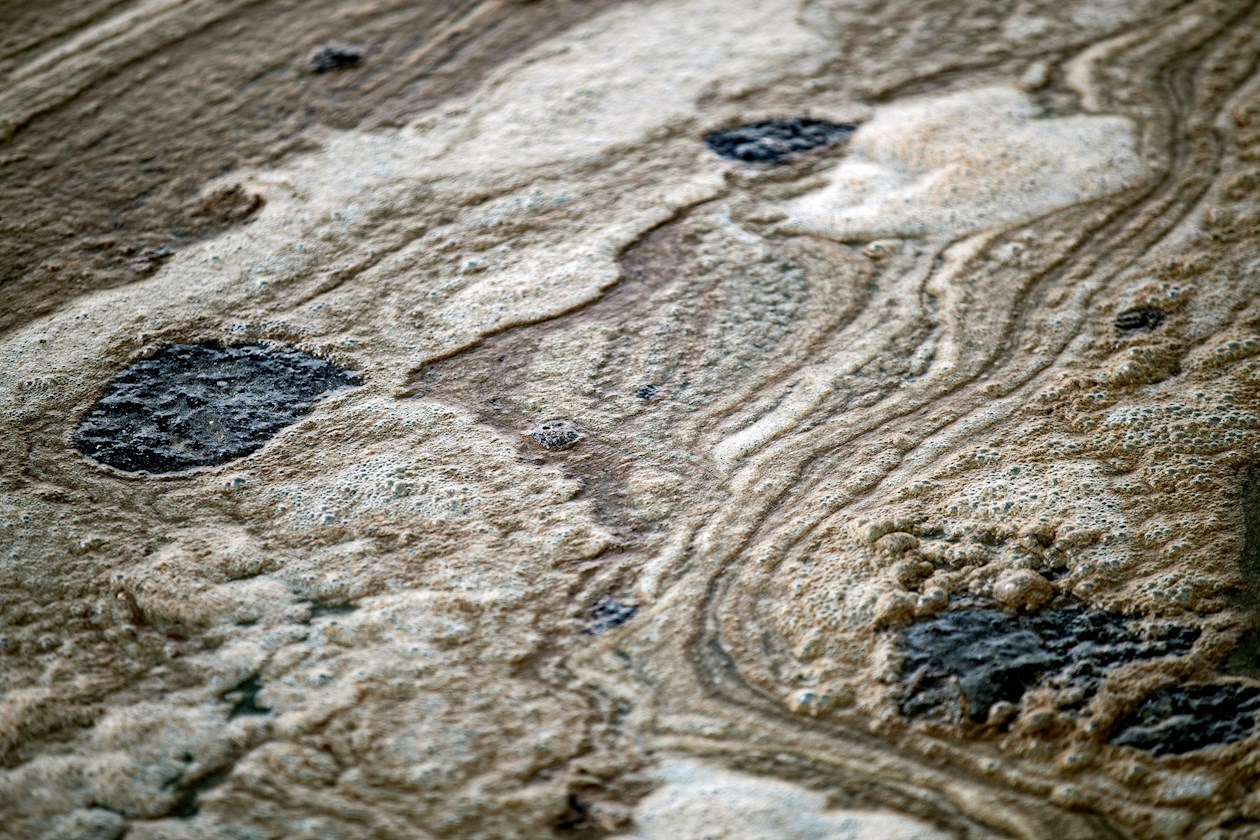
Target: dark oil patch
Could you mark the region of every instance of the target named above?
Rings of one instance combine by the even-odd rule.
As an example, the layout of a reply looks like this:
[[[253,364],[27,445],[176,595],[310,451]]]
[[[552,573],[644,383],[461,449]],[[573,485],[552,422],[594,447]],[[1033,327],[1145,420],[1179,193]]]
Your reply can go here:
[[[361,384],[361,377],[326,360],[293,350],[274,349],[258,345],[229,346],[176,344],[163,347],[152,356],[128,367],[115,376],[104,394],[71,435],[73,444],[86,457],[129,473],[160,474],[222,464],[260,450],[273,436],[308,413],[318,400],[334,392]]]
[[[939,613],[905,630],[901,640],[903,655],[901,712],[908,717],[932,717],[958,723],[962,712],[973,722],[986,722],[991,707],[998,702],[1018,703],[1027,690],[1043,685],[1064,691],[1069,707],[1080,708],[1096,693],[1106,670],[1125,663],[1187,654],[1200,634],[1197,628],[1170,625],[1143,631],[1131,617],[1073,606],[1037,614],[1013,616],[995,609],[968,609]]]
[[[244,716],[265,715],[270,713],[271,708],[258,705],[257,698],[263,687],[259,675],[253,675],[222,695],[222,699],[235,701],[228,716],[229,720]]]
[[[575,443],[581,438],[581,434],[574,425],[564,420],[550,420],[542,423],[531,433],[531,437],[539,444],[548,450],[558,450],[567,448]]]
[[[310,59],[310,68],[313,73],[324,73],[347,68],[356,67],[362,64],[365,54],[363,49],[348,45],[331,44],[322,47],[313,53]]]
[[[1243,546],[1239,562],[1242,585],[1234,595],[1234,603],[1248,619],[1247,629],[1220,669],[1226,674],[1260,679],[1260,470],[1252,468],[1244,475],[1240,492],[1240,499],[1243,518]]]
[[[830,145],[848,138],[857,128],[856,124],[840,123],[804,118],[793,118],[759,122],[711,132],[705,135],[704,139],[709,148],[719,156],[748,162],[778,163],[800,153]]]
[[[1155,308],[1139,308],[1126,311],[1117,316],[1114,327],[1121,333],[1152,332],[1160,326],[1165,319],[1166,315],[1162,310]]]
[[[353,603],[348,601],[327,601],[313,598],[310,602],[310,611],[306,624],[324,615],[342,615],[354,612],[359,608]]]
[[[592,621],[584,632],[589,635],[597,635],[624,624],[632,618],[638,610],[638,606],[631,604],[622,604],[608,595],[599,599],[591,611]]]
[[[1158,756],[1183,754],[1213,746],[1235,743],[1247,739],[1255,729],[1257,711],[1260,711],[1260,687],[1234,683],[1175,686],[1150,695],[1117,724],[1117,731],[1108,741],[1114,745],[1138,748]]]

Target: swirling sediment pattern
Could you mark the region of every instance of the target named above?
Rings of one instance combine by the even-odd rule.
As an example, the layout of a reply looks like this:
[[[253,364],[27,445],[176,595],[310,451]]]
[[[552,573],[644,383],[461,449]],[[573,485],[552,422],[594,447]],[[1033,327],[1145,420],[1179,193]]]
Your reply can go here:
[[[423,4],[104,0],[8,10],[0,101],[0,412],[0,835],[18,838],[1091,837],[1243,838],[1260,829],[1255,711],[1260,593],[1260,6],[1240,0],[1040,3],[738,0]],[[218,356],[276,354],[336,379],[269,394],[269,379],[195,369],[195,441],[162,427],[160,468],[128,470],[126,430],[107,429],[118,470],[79,452],[114,384],[145,371],[144,392],[188,400],[189,387],[161,381],[165,347]],[[239,445],[215,418],[246,416],[262,433]]]

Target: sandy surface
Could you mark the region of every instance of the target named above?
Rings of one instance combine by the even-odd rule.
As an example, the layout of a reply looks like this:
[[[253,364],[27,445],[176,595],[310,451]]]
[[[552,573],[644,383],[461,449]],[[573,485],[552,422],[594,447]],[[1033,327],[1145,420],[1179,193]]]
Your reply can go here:
[[[906,2],[749,0],[469,3],[104,0],[0,6],[0,672],[0,837],[95,840],[318,838],[1239,838],[1260,836],[1256,610],[1260,592],[1260,8],[1244,2]],[[792,117],[858,127],[773,164],[725,159],[704,139],[714,131]],[[311,54],[330,43],[361,51],[359,63],[314,73]],[[140,434],[156,461],[126,454]]]

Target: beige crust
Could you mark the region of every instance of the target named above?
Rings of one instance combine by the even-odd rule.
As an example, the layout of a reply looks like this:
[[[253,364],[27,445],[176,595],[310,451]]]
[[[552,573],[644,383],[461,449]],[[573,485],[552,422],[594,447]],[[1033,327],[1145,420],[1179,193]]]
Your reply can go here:
[[[141,0],[28,8],[9,2],[0,98],[0,415],[0,836],[17,838],[816,837],[1245,837],[1260,827],[1256,740],[1165,759],[1105,743],[1112,724],[1151,689],[1214,676],[1251,621],[1242,514],[1260,440],[1260,8],[1240,0],[1051,3],[677,0],[630,3],[211,3]],[[280,341],[362,372],[367,384],[328,399],[249,458],[164,479],[127,476],[85,460],[68,441],[114,372],[168,341]],[[1008,727],[906,721],[898,711],[898,630],[939,611],[952,597],[1035,611],[1053,597],[1203,628],[1192,655],[1117,668],[1082,715],[1059,712],[1051,689],[1030,693]],[[715,128],[792,115],[862,123],[853,139],[773,169],[718,159],[700,139]],[[362,68],[312,75],[306,57],[328,41],[366,46]],[[597,635],[585,632],[601,597],[639,608],[627,623]],[[1155,332],[1119,333],[1115,316],[1138,306],[1168,313]],[[581,437],[550,449],[533,436],[543,421],[565,421]],[[252,692],[257,714],[230,714]]]

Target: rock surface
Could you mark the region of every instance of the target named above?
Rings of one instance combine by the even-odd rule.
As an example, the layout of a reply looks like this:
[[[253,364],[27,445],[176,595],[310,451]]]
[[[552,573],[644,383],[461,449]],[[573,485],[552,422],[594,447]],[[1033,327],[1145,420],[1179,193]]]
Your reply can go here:
[[[1255,729],[1260,572],[1260,8],[1246,0],[926,0],[547,0],[540,2],[53,0],[0,10],[0,492],[0,838],[158,840],[648,837],[695,837],[1248,838],[1260,831],[1260,767]]]

